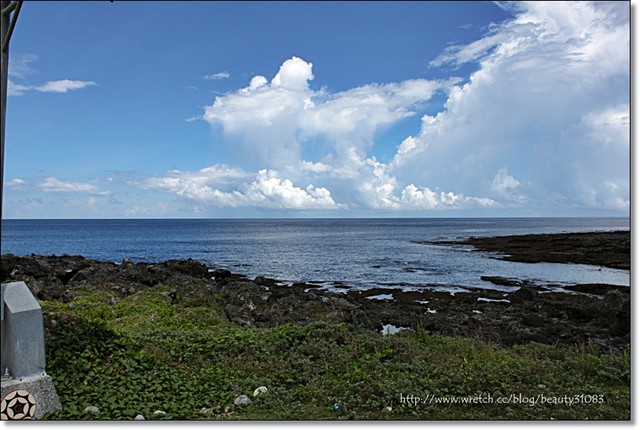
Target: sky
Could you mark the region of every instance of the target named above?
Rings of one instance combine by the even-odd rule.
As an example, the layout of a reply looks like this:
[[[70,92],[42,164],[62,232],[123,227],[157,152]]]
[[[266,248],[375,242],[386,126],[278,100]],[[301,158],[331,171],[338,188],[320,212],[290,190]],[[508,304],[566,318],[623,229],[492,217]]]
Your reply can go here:
[[[22,9],[10,45],[3,208],[3,218],[414,217],[555,216],[630,216],[630,8],[628,2],[293,2],[26,2]]]

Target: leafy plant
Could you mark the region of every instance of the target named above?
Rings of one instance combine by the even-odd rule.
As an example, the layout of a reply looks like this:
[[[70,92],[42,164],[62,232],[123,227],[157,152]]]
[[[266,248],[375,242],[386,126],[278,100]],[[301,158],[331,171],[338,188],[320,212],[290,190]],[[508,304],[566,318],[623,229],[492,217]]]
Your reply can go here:
[[[630,352],[599,354],[587,347],[548,346],[533,343],[507,348],[475,339],[438,336],[420,330],[403,335],[388,336],[350,324],[311,323],[304,325],[286,324],[273,328],[240,327],[225,320],[219,305],[200,296],[170,300],[163,285],[112,301],[108,294],[93,290],[78,290],[70,303],[42,302],[45,319],[47,363],[63,407],[43,418],[51,420],[131,420],[138,414],[154,420],[464,420],[531,420],[565,419],[630,420]],[[418,403],[406,401],[407,396],[450,398],[521,395],[529,398],[541,394],[548,396],[591,394],[603,395],[603,402],[572,404],[524,404]],[[234,400],[241,393],[252,397],[252,405],[235,407]],[[269,392],[254,398],[252,392],[259,386],[266,386]],[[87,406],[96,406],[100,413],[86,412]]]

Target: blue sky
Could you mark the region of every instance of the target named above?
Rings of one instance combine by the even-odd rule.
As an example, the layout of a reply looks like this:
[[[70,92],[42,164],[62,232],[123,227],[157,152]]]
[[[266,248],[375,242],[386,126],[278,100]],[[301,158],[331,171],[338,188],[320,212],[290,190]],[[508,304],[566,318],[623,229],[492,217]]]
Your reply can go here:
[[[628,2],[513,2],[99,2],[26,2],[23,6],[11,43],[3,212],[5,218],[459,216],[628,216],[630,207],[629,10]]]

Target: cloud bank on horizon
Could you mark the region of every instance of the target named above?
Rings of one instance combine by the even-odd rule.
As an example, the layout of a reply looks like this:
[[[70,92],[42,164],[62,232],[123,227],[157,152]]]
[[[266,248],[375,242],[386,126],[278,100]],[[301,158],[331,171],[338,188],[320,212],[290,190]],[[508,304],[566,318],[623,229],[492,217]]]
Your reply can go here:
[[[248,208],[260,215],[281,214],[324,216],[375,215],[547,215],[579,214],[583,211],[628,215],[630,208],[630,47],[629,7],[625,2],[518,2],[498,4],[513,17],[488,27],[482,37],[468,43],[450,45],[435,58],[425,58],[428,68],[422,76],[395,82],[369,83],[337,91],[316,85],[315,59],[297,51],[282,59],[277,72],[248,75],[243,86],[216,96],[198,118],[188,118],[189,123],[205,121],[212,131],[213,158],[194,170],[175,169],[126,182],[129,189],[172,197],[190,216],[224,213],[240,214]],[[33,187],[47,193],[85,194],[92,210],[105,198],[121,206],[121,197],[109,187],[110,178],[88,182],[68,181],[51,176]],[[97,82],[64,79],[37,85],[10,84],[9,94],[19,96],[33,91],[62,93],[91,86]],[[175,208],[165,201],[152,208],[135,205],[122,211],[128,216],[176,216]],[[232,74],[225,70],[198,77],[206,81],[231,81]],[[14,177],[4,184],[15,192],[27,190],[32,184]],[[15,68],[19,78],[31,74],[29,57]],[[398,137],[399,126],[413,120],[417,128]],[[391,138],[392,152],[381,156],[380,145],[388,145]],[[462,72],[471,64],[471,74]],[[429,79],[429,74],[446,78]]]
[[[490,29],[486,36],[470,44],[452,46],[431,62],[431,67],[456,67],[474,61],[478,66],[467,82],[414,79],[393,83],[365,85],[340,92],[310,89],[313,78],[313,62],[294,56],[284,61],[274,77],[254,76],[246,87],[217,97],[205,110],[202,118],[218,132],[215,144],[228,156],[227,165],[213,165],[196,172],[171,172],[166,177],[150,178],[141,186],[171,192],[199,203],[220,206],[257,206],[290,209],[350,209],[433,210],[459,208],[525,208],[584,207],[627,211],[629,207],[629,153],[630,149],[629,88],[629,27],[624,5],[606,3],[586,4],[535,2],[504,5],[517,11],[516,18]],[[384,162],[369,154],[380,133],[416,113],[441,89],[449,93],[443,110],[435,115],[423,114],[419,133],[405,137],[391,160]]]

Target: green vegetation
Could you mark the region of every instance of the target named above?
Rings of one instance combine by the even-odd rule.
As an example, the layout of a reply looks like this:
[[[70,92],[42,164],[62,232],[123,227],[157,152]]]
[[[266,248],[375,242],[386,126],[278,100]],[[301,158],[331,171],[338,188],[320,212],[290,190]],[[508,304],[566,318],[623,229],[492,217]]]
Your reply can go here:
[[[147,419],[180,420],[341,420],[345,419],[368,420],[630,420],[630,352],[599,354],[587,346],[578,348],[532,344],[507,348],[474,339],[437,336],[421,331],[388,336],[347,324],[332,325],[318,322],[302,326],[288,324],[275,328],[240,327],[227,321],[221,308],[203,300],[187,299],[171,300],[168,288],[160,286],[114,301],[108,293],[91,290],[78,291],[71,302],[42,301],[47,331],[47,364],[62,404],[62,410],[46,415],[43,420],[130,420],[140,413]],[[574,404],[524,403],[497,404],[497,398],[512,395],[523,397],[599,395]],[[416,404],[400,400],[412,396],[493,397],[493,404]],[[249,406],[234,406],[234,399],[244,393],[254,401]],[[254,399],[252,394],[258,386],[267,386],[269,392]],[[83,412],[89,405],[99,407],[100,413]],[[154,415],[158,409],[167,413]]]

